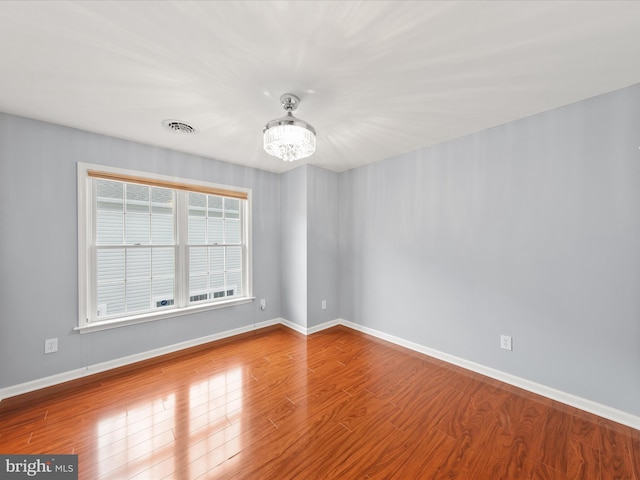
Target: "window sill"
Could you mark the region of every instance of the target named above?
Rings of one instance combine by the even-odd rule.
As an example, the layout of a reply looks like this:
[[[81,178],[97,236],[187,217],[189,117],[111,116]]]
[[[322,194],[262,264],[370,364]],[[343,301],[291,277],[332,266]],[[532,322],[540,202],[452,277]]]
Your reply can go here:
[[[74,330],[82,334],[139,324],[174,317],[200,312],[244,304],[255,301],[255,297],[243,297],[236,299],[223,301],[212,304],[198,305],[177,309],[167,310],[109,320],[91,322],[74,328]]]

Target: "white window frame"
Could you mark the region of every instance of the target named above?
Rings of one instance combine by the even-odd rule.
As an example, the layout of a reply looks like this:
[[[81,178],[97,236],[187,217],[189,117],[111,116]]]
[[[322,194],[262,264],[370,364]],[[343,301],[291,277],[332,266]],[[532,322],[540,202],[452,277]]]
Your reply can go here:
[[[77,169],[78,195],[78,303],[79,309],[78,326],[74,329],[82,333],[86,333],[169,318],[197,312],[227,307],[252,302],[255,298],[253,294],[251,232],[251,189],[236,187],[125,169],[78,162]],[[189,305],[184,299],[188,297],[188,279],[186,251],[187,247],[185,242],[187,229],[186,214],[187,204],[178,201],[177,209],[183,209],[182,215],[176,212],[176,234],[177,244],[176,267],[176,287],[175,298],[180,300],[175,302],[174,307],[165,309],[103,320],[97,320],[96,289],[95,273],[96,269],[95,250],[93,244],[95,237],[94,215],[95,211],[93,180],[89,175],[90,170],[102,172],[118,176],[143,178],[147,180],[246,193],[247,199],[240,202],[242,210],[242,233],[243,295],[223,300]]]

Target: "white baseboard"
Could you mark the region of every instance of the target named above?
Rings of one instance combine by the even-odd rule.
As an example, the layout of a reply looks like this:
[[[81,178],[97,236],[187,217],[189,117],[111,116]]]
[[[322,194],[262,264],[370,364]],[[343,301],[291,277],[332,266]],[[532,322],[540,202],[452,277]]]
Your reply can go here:
[[[312,327],[308,328],[302,326],[285,319],[281,317],[280,321],[284,326],[304,335],[310,335],[314,333],[319,332],[328,328],[334,327],[337,325],[341,325],[342,321],[338,319],[316,325]]]
[[[148,351],[92,365],[8,387],[0,389],[0,401],[6,398],[12,397],[73,380],[79,379],[94,374],[106,371],[182,350],[266,327],[283,323],[283,319],[277,318],[271,320],[234,329],[190,340]]]
[[[273,325],[281,324],[304,335],[309,335],[337,325],[341,325],[409,349],[503,382],[613,421],[640,430],[640,417],[617,409],[540,384],[458,357],[364,326],[342,319],[336,319],[310,328],[306,328],[283,318],[275,318],[271,320],[238,328],[121,358],[97,364],[0,389],[0,400],[44,388],[156,357]]]
[[[280,322],[281,323],[285,326],[295,331],[304,335],[308,335],[308,329],[296,323],[290,321],[283,318],[279,318]]]
[[[545,397],[630,427],[640,430],[640,417],[584,398],[580,397],[534,382],[473,362],[391,335],[340,318],[336,323],[389,342],[438,359],[446,362],[517,387],[522,389]]]
[[[309,335],[326,329],[340,324],[343,322],[339,319],[333,320],[325,323],[308,328],[302,326],[285,319],[281,318],[280,321],[283,325],[304,335]]]
[[[308,333],[309,335],[335,326],[337,325],[344,324],[345,321],[340,319],[337,319],[312,327],[308,329]]]

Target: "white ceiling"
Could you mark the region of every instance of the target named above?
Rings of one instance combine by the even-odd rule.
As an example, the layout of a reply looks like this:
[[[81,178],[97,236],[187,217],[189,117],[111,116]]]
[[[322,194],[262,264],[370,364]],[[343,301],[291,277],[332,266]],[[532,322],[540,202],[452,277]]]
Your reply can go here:
[[[282,2],[256,1],[26,2],[0,1],[0,111],[281,173],[298,165],[272,158],[262,150],[262,125],[284,113],[278,100],[282,92],[294,93],[302,99],[296,115],[312,124],[318,132],[318,150],[307,162],[338,172],[427,146],[640,82],[640,2],[586,1],[349,2],[345,1]],[[164,119],[177,119],[199,128],[196,137],[172,133],[160,126]]]

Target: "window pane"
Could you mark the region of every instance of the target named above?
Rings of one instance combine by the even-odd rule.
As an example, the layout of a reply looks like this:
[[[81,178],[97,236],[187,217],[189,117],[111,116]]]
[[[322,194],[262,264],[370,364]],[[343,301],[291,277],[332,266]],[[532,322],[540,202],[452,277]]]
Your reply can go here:
[[[207,274],[203,275],[196,275],[190,276],[189,281],[189,293],[191,302],[199,301],[208,299],[207,278]]]
[[[174,244],[174,239],[173,218],[169,216],[151,215],[151,224],[152,244],[159,244],[168,245]]]
[[[241,276],[240,272],[230,272],[226,274],[226,284],[227,296],[233,295],[237,295],[241,294]]]
[[[218,274],[214,274],[210,275],[210,288],[212,292],[212,298],[220,298],[226,296],[225,292],[224,281],[224,273],[220,273]]]
[[[221,273],[224,272],[224,247],[209,247],[209,272],[213,273],[217,272]]]
[[[239,219],[239,210],[240,202],[238,199],[226,198],[224,200],[224,213],[226,218],[232,218]]]
[[[226,247],[226,271],[241,271],[241,247]]]
[[[162,214],[173,215],[174,195],[172,191],[168,189],[163,188],[151,187],[152,214]]]
[[[142,244],[146,245],[150,243],[150,215],[128,214],[126,216],[126,244]]]
[[[96,204],[97,210],[122,212],[123,210],[124,187],[123,183],[97,179],[96,182],[97,206]]]
[[[174,305],[174,278],[156,278],[154,277],[152,281],[152,308],[159,308]]]
[[[223,198],[219,196],[209,195],[208,198],[208,217],[217,217],[221,218],[223,210]]]
[[[95,252],[87,273],[93,272],[88,285],[92,305],[96,306],[96,312],[87,312],[89,319],[119,318],[162,309],[176,309],[185,301],[199,304],[240,295],[241,285],[248,266],[244,264],[243,214],[248,212],[245,201],[214,194],[208,194],[173,189],[168,183],[165,188],[135,183],[134,176],[142,178],[144,174],[131,172],[132,183],[123,173],[122,181],[86,177],[93,189],[87,197],[89,210],[86,218],[94,223],[87,227],[90,243],[81,247]],[[186,265],[181,264],[183,248],[186,248]]]
[[[223,243],[223,220],[220,218],[210,218],[206,220],[208,229],[207,234],[207,243],[210,244]]]
[[[151,275],[151,248],[129,248],[126,253],[126,273],[127,281],[136,278],[143,278],[150,279]]]
[[[150,283],[151,285],[150,279],[145,280],[127,281],[126,288],[126,308],[127,312],[145,311],[150,309],[151,290]]]
[[[126,211],[130,212],[149,213],[149,188],[148,186],[132,184],[126,184]]]
[[[162,276],[166,276],[173,277],[175,270],[175,252],[173,248],[154,248],[152,251],[152,275],[154,278]]]
[[[200,216],[204,217],[206,213],[206,195],[204,194],[195,193],[189,192],[189,216]]]
[[[206,247],[191,247],[189,250],[189,271],[190,275],[207,272],[207,251]]]
[[[205,244],[205,232],[206,218],[202,217],[195,217],[189,216],[188,221],[188,243],[192,245],[195,244]]]
[[[240,224],[239,220],[229,219],[225,219],[225,226],[226,234],[225,243],[230,244],[239,244],[241,240],[240,231]]]
[[[124,216],[122,213],[98,211],[96,217],[96,245],[122,245],[123,243],[124,227],[123,229]]]
[[[121,314],[125,312],[124,297],[125,299],[124,283],[116,284],[97,285],[97,315],[100,317],[108,315]]]
[[[108,250],[99,249],[97,252],[97,281],[99,285],[108,282],[124,282],[125,274],[125,254],[124,249],[106,249]]]

